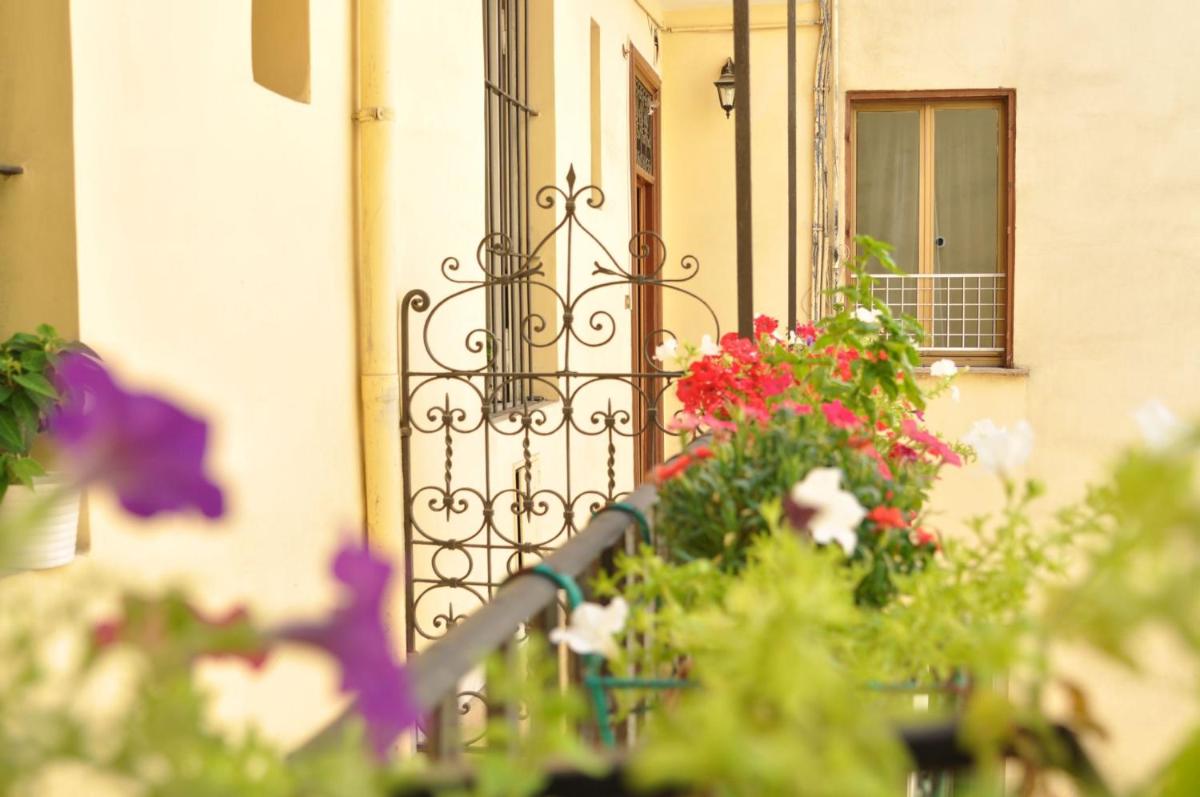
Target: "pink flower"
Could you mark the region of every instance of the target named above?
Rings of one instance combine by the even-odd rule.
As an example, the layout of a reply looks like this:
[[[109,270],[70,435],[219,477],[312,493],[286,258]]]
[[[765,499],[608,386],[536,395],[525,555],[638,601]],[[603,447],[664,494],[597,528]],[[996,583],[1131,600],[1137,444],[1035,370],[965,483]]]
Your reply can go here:
[[[843,405],[839,399],[832,402],[822,404],[821,408],[827,420],[832,426],[840,428],[851,429],[856,428],[861,422],[859,418],[848,408]]]
[[[811,322],[803,325],[797,324],[795,331],[796,336],[807,345],[812,346],[818,336],[821,334],[821,330],[817,329]]]
[[[667,426],[667,430],[672,432],[685,431],[692,431],[701,425],[701,420],[696,414],[688,412],[682,412],[671,420]]]
[[[903,433],[909,438],[924,445],[927,452],[939,457],[946,463],[957,466],[961,466],[961,459],[957,453],[943,441],[935,435],[920,429],[912,419],[905,419],[902,424]]]

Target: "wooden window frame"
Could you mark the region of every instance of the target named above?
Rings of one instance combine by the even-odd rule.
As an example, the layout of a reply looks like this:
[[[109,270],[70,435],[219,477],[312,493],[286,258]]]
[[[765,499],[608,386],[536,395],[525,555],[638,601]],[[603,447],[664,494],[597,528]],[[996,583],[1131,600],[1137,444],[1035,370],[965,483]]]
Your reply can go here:
[[[847,91],[846,98],[845,139],[846,153],[846,195],[847,219],[845,244],[847,253],[853,255],[856,218],[855,184],[856,180],[856,115],[858,111],[879,109],[898,110],[908,106],[923,113],[931,112],[934,107],[953,107],[957,102],[973,108],[991,102],[1001,114],[1000,133],[1001,154],[1004,160],[999,188],[1002,195],[998,204],[1001,217],[998,221],[999,260],[1005,276],[1005,323],[1004,352],[998,361],[994,356],[956,353],[952,350],[930,351],[923,356],[923,360],[950,357],[960,364],[1014,367],[1013,336],[1014,329],[1015,243],[1015,212],[1016,98],[1014,89],[877,90]],[[920,175],[922,199],[927,196],[933,181],[932,161],[922,152]],[[932,236],[919,236],[919,245],[924,249],[933,247]],[[919,211],[922,218],[928,214],[927,202],[921,201]],[[921,262],[933,262],[927,252],[920,256]]]

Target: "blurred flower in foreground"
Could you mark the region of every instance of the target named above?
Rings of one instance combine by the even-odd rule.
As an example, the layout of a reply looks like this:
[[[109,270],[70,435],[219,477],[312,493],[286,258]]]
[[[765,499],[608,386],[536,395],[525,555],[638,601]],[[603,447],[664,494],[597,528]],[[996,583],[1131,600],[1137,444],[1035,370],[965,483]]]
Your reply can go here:
[[[1010,476],[1014,470],[1022,466],[1031,455],[1034,438],[1032,427],[1024,420],[1017,422],[1011,430],[1006,427],[998,427],[990,418],[975,422],[967,434],[963,437],[963,441],[974,449],[980,462],[988,469],[1004,477]]]
[[[606,606],[588,602],[581,603],[571,612],[569,625],[564,628],[554,628],[549,635],[549,641],[555,644],[565,644],[574,652],[581,655],[598,654],[610,659],[618,653],[615,637],[625,626],[628,610],[627,602],[618,595]]]
[[[393,569],[387,561],[377,558],[365,547],[350,543],[341,549],[334,559],[333,574],[344,586],[344,601],[325,622],[317,624],[291,626],[282,631],[283,638],[319,647],[338,660],[342,674],[341,688],[357,697],[356,707],[365,721],[372,746],[382,758],[400,733],[416,725],[421,717],[421,711],[411,690],[406,671],[394,656],[383,618],[383,601]]]
[[[93,643],[98,650],[122,643],[133,645],[157,662],[184,666],[201,657],[231,657],[240,659],[258,670],[266,661],[269,646],[266,640],[254,627],[244,607],[238,607],[221,617],[208,617],[192,606],[181,593],[171,592],[161,598],[147,598],[131,595],[124,596],[120,618],[101,623],[93,630]]]
[[[933,377],[940,378],[951,377],[957,374],[957,366],[951,359],[941,359],[930,365],[930,373]]]
[[[808,529],[814,541],[822,545],[837,541],[847,556],[852,555],[857,545],[857,534],[855,530],[867,513],[853,494],[841,488],[842,472],[836,468],[815,468],[808,473],[803,480],[795,484],[784,500],[784,510],[792,525],[799,530]]]
[[[1133,412],[1133,417],[1139,428],[1147,445],[1154,450],[1162,450],[1174,443],[1184,433],[1184,425],[1167,406],[1158,400],[1151,400],[1146,402]]]
[[[113,489],[124,509],[142,518],[165,512],[196,509],[209,518],[218,518],[225,512],[222,491],[205,475],[204,460],[207,447],[207,424],[157,395],[124,391],[98,361],[83,354],[64,354],[55,369],[56,385],[65,398],[50,420],[49,432],[63,454],[64,465],[81,484],[101,483]]]

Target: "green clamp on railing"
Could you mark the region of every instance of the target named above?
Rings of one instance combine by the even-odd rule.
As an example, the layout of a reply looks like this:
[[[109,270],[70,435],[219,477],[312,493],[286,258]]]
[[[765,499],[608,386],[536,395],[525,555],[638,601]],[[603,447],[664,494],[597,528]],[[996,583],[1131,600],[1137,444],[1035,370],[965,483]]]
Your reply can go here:
[[[594,517],[607,511],[617,511],[625,514],[634,520],[639,527],[644,544],[653,545],[650,524],[644,513],[636,507],[626,502],[614,502],[603,507],[596,512],[593,516]]]
[[[582,654],[585,667],[583,683],[591,699],[596,716],[600,739],[607,748],[614,748],[616,743],[605,689],[666,689],[688,687],[690,683],[682,679],[660,678],[626,678],[608,677],[601,674],[605,657],[597,654]],[[526,571],[548,580],[567,594],[568,608],[573,612],[583,601],[583,595],[577,581],[571,576],[558,572],[543,561]],[[640,512],[636,508],[626,504],[614,504],[605,508],[626,512],[640,519],[644,536],[648,538],[649,528]]]

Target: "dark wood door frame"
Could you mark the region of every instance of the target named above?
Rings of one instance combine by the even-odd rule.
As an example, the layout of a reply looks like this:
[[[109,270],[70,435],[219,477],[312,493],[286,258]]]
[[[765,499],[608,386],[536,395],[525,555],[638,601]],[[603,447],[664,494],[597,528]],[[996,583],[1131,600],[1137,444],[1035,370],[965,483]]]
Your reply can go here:
[[[647,230],[661,235],[661,80],[647,60],[631,45],[629,52],[629,101],[631,236]],[[662,401],[656,401],[662,380],[652,377],[634,377],[634,427],[646,430],[635,439],[634,457],[635,479],[640,481],[650,468],[662,461],[664,449],[662,410]],[[651,370],[650,356],[659,341],[655,336],[663,328],[661,287],[657,285],[642,285],[631,288],[632,374],[645,373]],[[656,103],[651,115],[652,171],[647,171],[638,164],[636,87],[639,82],[650,91]],[[662,252],[656,245],[643,254],[631,253],[633,273],[649,275],[661,260]]]

